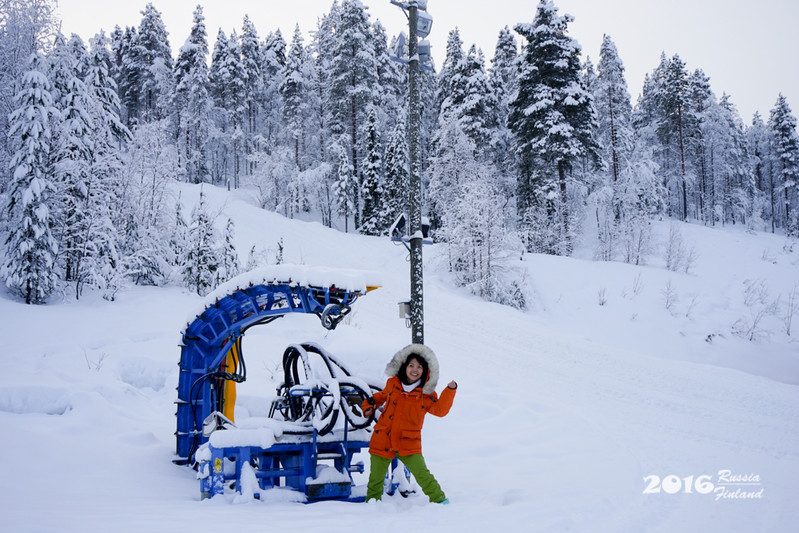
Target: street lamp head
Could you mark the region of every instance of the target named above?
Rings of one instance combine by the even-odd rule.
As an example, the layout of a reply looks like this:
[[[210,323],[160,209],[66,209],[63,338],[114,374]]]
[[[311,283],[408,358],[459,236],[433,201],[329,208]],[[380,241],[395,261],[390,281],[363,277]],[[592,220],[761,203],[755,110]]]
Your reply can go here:
[[[425,39],[420,41],[419,41],[417,50],[419,58],[420,65],[427,65],[431,63],[431,45],[429,40]]]
[[[411,7],[415,7],[421,11],[426,11],[427,7],[427,0],[390,0],[390,3],[399,7],[405,10]]]
[[[426,11],[428,0],[407,0],[403,1],[399,0],[390,0],[390,3],[399,7],[403,9],[403,11],[407,10],[410,7],[416,7],[420,11]]]
[[[433,18],[430,14],[426,12],[420,11],[417,16],[417,35],[421,38],[426,38],[430,34],[432,27],[433,22]]]

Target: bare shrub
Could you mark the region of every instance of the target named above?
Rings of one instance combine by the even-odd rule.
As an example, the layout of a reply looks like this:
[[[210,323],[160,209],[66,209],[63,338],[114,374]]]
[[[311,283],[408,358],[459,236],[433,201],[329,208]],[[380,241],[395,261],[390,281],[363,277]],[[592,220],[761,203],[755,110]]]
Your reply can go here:
[[[667,281],[665,286],[661,293],[663,297],[664,306],[669,312],[674,313],[673,309],[679,300],[678,294],[671,281]]]
[[[779,298],[772,300],[765,282],[761,279],[755,280],[745,280],[744,285],[744,304],[748,310],[747,316],[739,318],[733,325],[732,329],[735,334],[746,338],[751,341],[767,336],[771,333],[763,325],[763,320],[776,314],[779,308]]]

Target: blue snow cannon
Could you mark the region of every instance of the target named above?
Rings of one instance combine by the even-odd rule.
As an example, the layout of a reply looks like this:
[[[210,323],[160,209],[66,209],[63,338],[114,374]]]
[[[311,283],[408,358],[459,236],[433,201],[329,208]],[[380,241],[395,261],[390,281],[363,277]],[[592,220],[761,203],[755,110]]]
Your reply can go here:
[[[364,399],[380,388],[350,374],[343,364],[320,346],[310,343],[288,346],[283,355],[284,380],[266,418],[234,419],[236,385],[246,380],[246,367],[241,343],[243,335],[251,327],[264,325],[290,313],[316,314],[324,328],[332,330],[346,317],[356,300],[379,286],[364,282],[365,273],[294,265],[277,265],[246,273],[222,285],[207,298],[204,308],[182,332],[180,367],[177,404],[176,464],[190,465],[199,472],[202,499],[224,494],[227,489],[258,498],[263,490],[282,487],[300,492],[308,502],[326,499],[363,500],[363,495],[353,493],[352,472],[363,472],[363,464],[352,464],[353,455],[368,446],[369,435],[367,429],[373,419],[363,415],[360,407]]]

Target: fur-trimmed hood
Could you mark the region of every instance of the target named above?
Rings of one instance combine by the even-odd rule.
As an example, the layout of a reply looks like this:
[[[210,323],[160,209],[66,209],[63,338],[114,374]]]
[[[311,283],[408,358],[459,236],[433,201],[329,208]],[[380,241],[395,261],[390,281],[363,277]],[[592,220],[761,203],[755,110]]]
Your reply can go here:
[[[397,376],[400,369],[407,359],[409,355],[413,354],[422,358],[427,362],[428,368],[428,377],[426,382],[423,386],[422,392],[425,394],[432,394],[436,388],[439,376],[439,364],[436,356],[430,348],[422,344],[412,344],[403,348],[396,353],[386,367],[386,374],[391,377]]]

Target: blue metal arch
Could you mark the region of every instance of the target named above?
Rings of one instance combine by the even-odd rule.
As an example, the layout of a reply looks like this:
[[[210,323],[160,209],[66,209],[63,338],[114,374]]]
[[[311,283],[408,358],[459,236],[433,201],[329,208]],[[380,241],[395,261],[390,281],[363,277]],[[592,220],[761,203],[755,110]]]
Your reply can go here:
[[[222,374],[230,370],[222,367],[227,355],[249,327],[266,323],[290,313],[317,314],[325,328],[333,329],[349,310],[351,305],[367,291],[341,289],[334,287],[314,287],[282,282],[259,284],[237,289],[208,307],[187,326],[182,335],[179,381],[178,385],[176,446],[177,462],[182,463],[189,462],[196,448],[208,439],[202,435],[202,425],[205,418],[215,410],[220,410]]]

